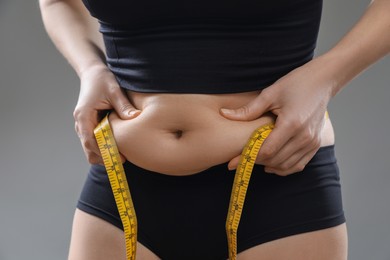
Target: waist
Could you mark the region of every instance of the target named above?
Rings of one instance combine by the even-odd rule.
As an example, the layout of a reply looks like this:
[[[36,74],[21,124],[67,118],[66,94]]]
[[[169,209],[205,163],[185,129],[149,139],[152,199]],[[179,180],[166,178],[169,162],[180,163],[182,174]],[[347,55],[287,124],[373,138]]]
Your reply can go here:
[[[127,160],[140,167],[159,173],[171,175],[188,175],[200,172],[213,166],[226,162],[240,154],[252,132],[257,128],[265,124],[274,122],[275,117],[272,113],[265,114],[253,121],[233,121],[225,118],[219,113],[220,107],[237,108],[248,103],[258,95],[260,91],[225,94],[199,94],[143,93],[128,91],[128,96],[133,105],[143,111],[136,118],[129,120],[122,120],[114,113],[110,113],[110,122],[119,150]],[[327,119],[322,135],[322,146],[334,144],[333,130],[329,119]]]

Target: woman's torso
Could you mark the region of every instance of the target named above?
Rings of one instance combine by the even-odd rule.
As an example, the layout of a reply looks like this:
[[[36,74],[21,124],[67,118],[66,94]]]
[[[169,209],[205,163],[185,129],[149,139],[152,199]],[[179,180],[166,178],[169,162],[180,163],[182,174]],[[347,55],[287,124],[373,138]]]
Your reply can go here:
[[[130,120],[122,120],[114,113],[110,114],[110,123],[121,154],[128,160],[140,167],[160,173],[172,175],[186,175],[196,173],[218,164],[226,162],[240,154],[252,132],[260,126],[274,121],[274,117],[271,113],[253,121],[235,121],[224,118],[220,113],[220,108],[237,108],[246,104],[257,96],[261,91],[226,94],[178,94],[156,93],[143,93],[127,91],[130,100],[136,108],[142,110],[141,114]],[[326,146],[334,143],[334,133],[330,119],[326,119],[321,138],[321,146]]]
[[[322,0],[228,1],[172,1],[168,2],[154,1],[123,1],[83,0],[90,13],[100,21],[100,28],[105,44],[107,65],[115,75],[121,87],[128,90],[128,95],[135,106],[143,111],[136,119],[122,121],[112,113],[110,117],[115,136],[119,144],[120,151],[128,160],[141,167],[161,173],[180,175],[196,173],[216,164],[228,161],[240,153],[251,133],[258,127],[273,120],[270,115],[251,122],[231,121],[221,116],[218,110],[222,107],[234,108],[244,105],[257,96],[260,91],[291,71],[311,60],[314,54],[322,10]],[[332,143],[333,133],[328,120],[323,135],[324,145]]]

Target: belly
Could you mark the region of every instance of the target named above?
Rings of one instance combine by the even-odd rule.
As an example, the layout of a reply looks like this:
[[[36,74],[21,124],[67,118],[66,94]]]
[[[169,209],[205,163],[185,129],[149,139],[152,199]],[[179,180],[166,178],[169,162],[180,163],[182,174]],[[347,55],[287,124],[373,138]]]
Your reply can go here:
[[[128,97],[136,108],[142,110],[141,114],[131,120],[121,120],[116,113],[111,113],[109,117],[111,127],[120,152],[127,160],[140,167],[163,174],[174,175],[190,175],[204,170],[212,166],[226,162],[240,154],[252,132],[260,126],[274,121],[275,117],[271,114],[265,114],[254,121],[234,121],[224,118],[219,112],[221,107],[237,108],[247,103],[258,95],[259,91],[242,93],[226,94],[177,94],[155,93],[140,93],[128,91]],[[323,131],[322,146],[334,144],[334,135],[330,120],[328,118]]]

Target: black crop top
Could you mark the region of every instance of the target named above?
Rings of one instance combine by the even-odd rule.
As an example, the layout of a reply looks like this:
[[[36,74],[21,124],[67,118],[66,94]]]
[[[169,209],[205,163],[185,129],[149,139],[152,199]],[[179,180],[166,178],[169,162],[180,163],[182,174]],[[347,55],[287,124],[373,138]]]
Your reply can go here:
[[[125,0],[82,0],[92,15],[98,19],[105,44],[107,57],[107,64],[115,75],[121,87],[135,91],[142,92],[199,93],[225,93],[242,92],[263,89],[293,69],[312,59],[317,40],[322,8],[322,0],[170,0],[166,1],[146,0],[135,1]]]

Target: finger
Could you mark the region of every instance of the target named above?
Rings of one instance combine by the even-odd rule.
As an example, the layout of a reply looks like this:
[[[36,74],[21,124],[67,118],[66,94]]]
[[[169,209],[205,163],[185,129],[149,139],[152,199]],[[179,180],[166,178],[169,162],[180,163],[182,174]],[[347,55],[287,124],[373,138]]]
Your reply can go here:
[[[267,164],[267,166],[277,170],[279,172],[285,172],[291,170],[298,162],[308,151],[306,148],[302,148],[289,157],[281,163],[277,164],[271,164],[268,166]]]
[[[292,168],[302,157],[310,151],[310,148],[308,151],[307,147],[302,147],[296,151],[285,159],[279,162],[274,162],[265,164],[265,170],[267,173],[269,169],[272,169],[272,173],[281,173],[286,172]],[[286,147],[291,145],[291,143],[289,143]],[[279,157],[279,154],[276,156]]]
[[[104,163],[101,156],[94,153],[88,153],[87,156],[88,162],[91,164],[97,164],[104,165]]]
[[[220,111],[222,115],[229,119],[236,120],[250,121],[258,118],[263,114],[268,111],[271,105],[271,100],[272,100],[268,93],[264,89],[258,96],[247,104],[241,107],[234,109],[221,108]]]
[[[239,161],[241,157],[241,155],[239,155],[233,158],[233,159],[229,161],[228,165],[228,169],[231,170],[233,170],[237,168]]]
[[[287,121],[280,118],[282,117],[277,117],[274,129],[270,132],[269,136],[265,139],[263,144],[260,149],[257,159],[261,164],[266,165],[268,161],[272,160],[288,142],[295,134],[296,130],[292,130],[291,124]]]
[[[98,153],[96,153],[96,150],[91,149],[88,145],[83,139],[86,138],[82,134],[78,134],[79,137],[83,147],[85,153],[87,157],[89,163],[94,164],[99,164],[104,165],[104,163],[101,155],[100,150],[97,144],[95,135],[93,135],[93,137],[96,143]],[[119,154],[120,158],[122,163],[124,163],[126,160],[125,156],[120,153]],[[76,128],[77,130],[78,128],[78,126],[77,121],[75,124]],[[78,131],[76,130],[76,131],[77,133]]]
[[[94,134],[94,129],[98,123],[97,120],[97,110],[83,110],[85,112],[79,113],[75,119],[76,131],[79,137],[83,147],[85,153],[88,159],[88,161],[95,160],[93,155],[101,157],[100,153]]]
[[[120,87],[113,88],[113,89],[111,93],[111,97],[109,99],[110,102],[121,119],[124,120],[134,118],[140,114],[141,110],[134,108],[134,107],[130,102],[127,97],[120,88]]]
[[[305,130],[300,132],[295,136],[290,139],[279,151],[276,155],[272,157],[267,160],[262,161],[266,166],[274,168],[284,169],[288,169],[294,164],[305,154],[309,151],[318,147],[319,147],[319,139],[314,137],[310,132],[309,128]]]
[[[103,164],[103,160],[101,156],[100,151],[98,151],[98,154],[96,151],[92,150],[89,148],[89,144],[84,141],[82,136],[81,135],[80,140],[81,144],[88,162],[91,164]]]
[[[305,154],[293,165],[290,168],[286,169],[282,169],[269,167],[265,167],[265,171],[269,173],[273,173],[278,175],[281,176],[285,176],[299,172],[303,171],[304,170],[306,166],[310,161],[318,150],[318,148],[311,150]]]
[[[89,149],[84,145],[84,139],[83,135],[79,134],[78,135],[79,139],[81,143],[83,150],[88,162],[91,164],[103,164],[103,161],[100,154],[101,153],[97,154]]]

